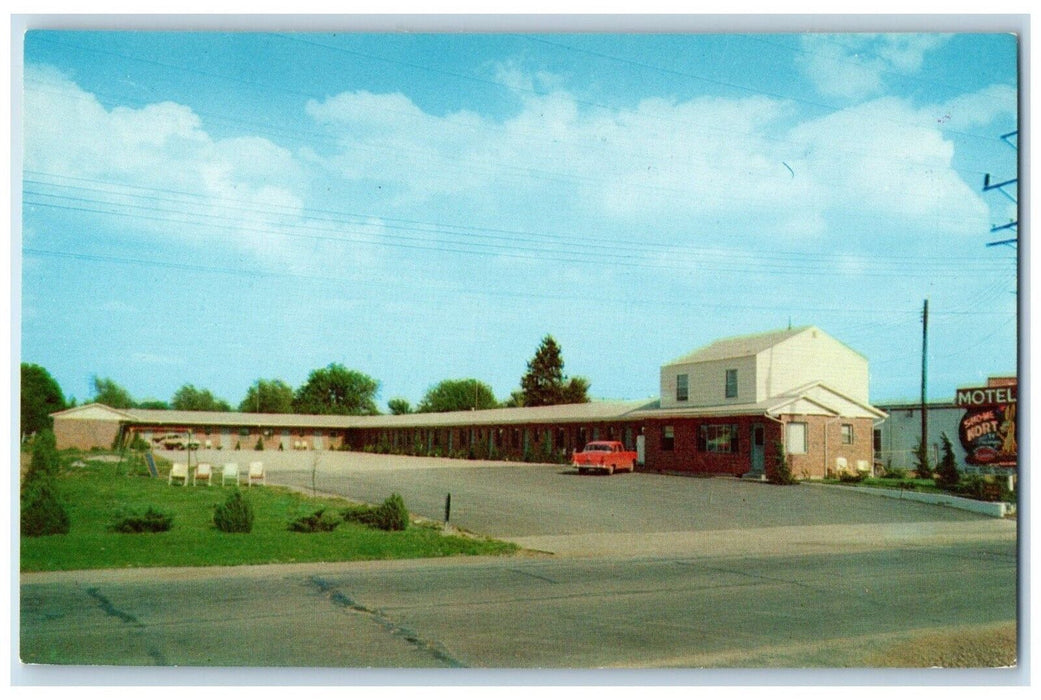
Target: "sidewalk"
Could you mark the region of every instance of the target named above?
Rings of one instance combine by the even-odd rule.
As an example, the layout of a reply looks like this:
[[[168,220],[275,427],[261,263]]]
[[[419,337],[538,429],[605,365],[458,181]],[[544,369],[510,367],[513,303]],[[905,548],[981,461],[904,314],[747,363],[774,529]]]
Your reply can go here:
[[[612,533],[504,538],[524,548],[569,557],[620,556],[624,557],[775,556],[832,553],[844,553],[920,545],[942,545],[968,542],[1015,541],[1017,534],[1017,522],[1010,520],[981,520],[966,522],[929,522],[859,525],[815,525],[732,530],[637,533]]]

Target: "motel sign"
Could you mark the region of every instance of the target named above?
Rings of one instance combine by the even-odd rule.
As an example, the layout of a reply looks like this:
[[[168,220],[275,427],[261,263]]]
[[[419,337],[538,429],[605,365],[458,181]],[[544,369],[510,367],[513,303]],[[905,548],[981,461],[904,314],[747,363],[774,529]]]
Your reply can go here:
[[[967,409],[959,425],[959,438],[967,455],[966,462],[972,466],[1016,468],[1018,453],[1016,430],[1017,387],[1014,382],[1003,385],[990,385],[985,387],[961,388],[956,391],[956,405]]]

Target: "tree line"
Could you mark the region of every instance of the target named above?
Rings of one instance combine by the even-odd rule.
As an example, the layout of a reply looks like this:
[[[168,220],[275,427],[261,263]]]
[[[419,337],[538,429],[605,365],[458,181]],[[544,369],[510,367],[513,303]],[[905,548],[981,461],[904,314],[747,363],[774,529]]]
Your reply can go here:
[[[498,401],[489,385],[475,378],[446,379],[430,387],[415,408],[403,397],[392,397],[386,405],[390,414],[441,412],[588,402],[589,381],[582,377],[569,378],[565,375],[561,348],[551,335],[543,338],[520,381],[520,387],[503,402]],[[236,408],[241,412],[277,414],[376,415],[380,413],[376,401],[381,383],[365,374],[335,362],[325,367],[313,370],[304,384],[295,389],[281,379],[256,379]],[[233,410],[229,402],[189,383],[179,388],[168,402],[154,399],[135,400],[130,392],[110,378],[94,376],[92,380],[93,395],[87,403],[100,403],[116,409],[136,408],[226,412]],[[56,380],[40,365],[21,363],[21,435],[26,436],[51,426],[50,414],[76,405],[75,399],[67,400]]]

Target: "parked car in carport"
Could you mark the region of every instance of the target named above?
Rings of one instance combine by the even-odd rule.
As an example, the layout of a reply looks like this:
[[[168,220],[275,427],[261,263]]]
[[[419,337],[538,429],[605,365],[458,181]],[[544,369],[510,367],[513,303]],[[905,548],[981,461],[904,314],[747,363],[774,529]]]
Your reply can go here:
[[[169,433],[153,439],[154,444],[168,450],[186,450],[184,449],[194,450],[200,448],[200,444],[197,440],[191,439],[187,434]]]

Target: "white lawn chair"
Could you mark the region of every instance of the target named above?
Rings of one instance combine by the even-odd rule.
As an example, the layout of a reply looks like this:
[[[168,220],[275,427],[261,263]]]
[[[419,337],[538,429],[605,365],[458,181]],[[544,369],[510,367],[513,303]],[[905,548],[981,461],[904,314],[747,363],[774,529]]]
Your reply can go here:
[[[189,475],[188,465],[185,463],[174,463],[171,468],[168,479],[168,484],[173,484],[174,480],[179,479],[182,481],[182,486],[186,486],[188,481]]]
[[[266,477],[263,464],[262,462],[252,462],[250,465],[247,478],[247,485],[252,486],[254,482],[266,485]]]
[[[222,470],[222,486],[224,486],[229,479],[232,480],[233,484],[237,486],[239,479],[239,465],[236,463],[224,463]]]
[[[199,463],[197,466],[193,479],[193,485],[197,485],[198,481],[201,480],[205,481],[208,486],[212,486],[212,465],[208,463]]]

